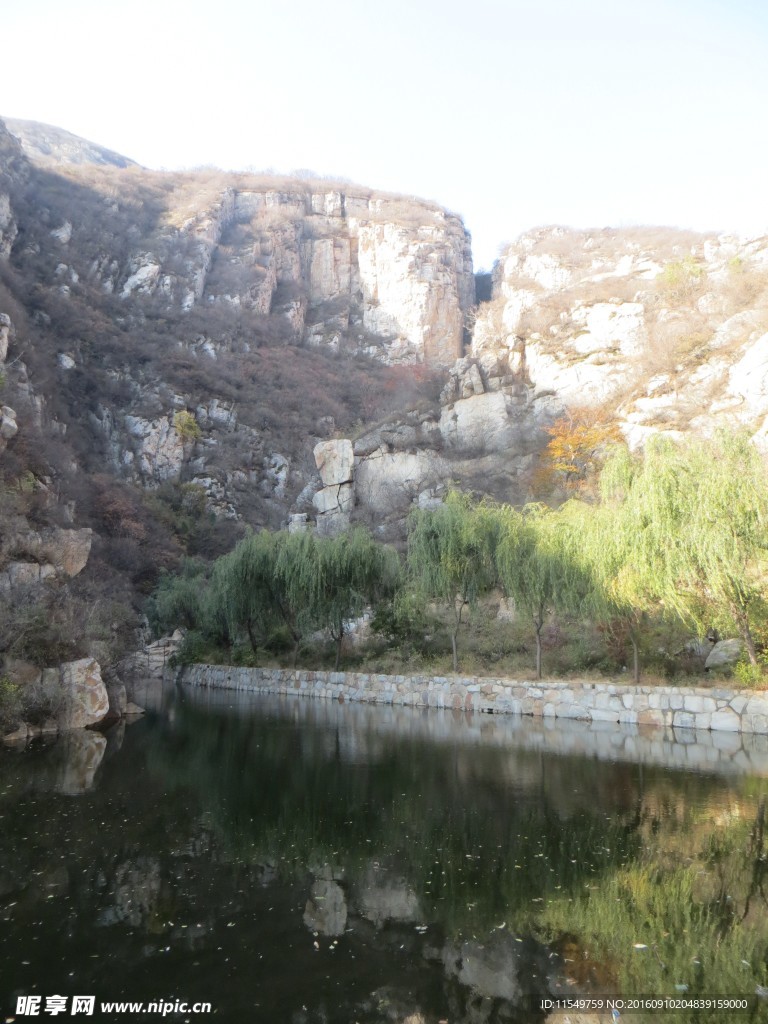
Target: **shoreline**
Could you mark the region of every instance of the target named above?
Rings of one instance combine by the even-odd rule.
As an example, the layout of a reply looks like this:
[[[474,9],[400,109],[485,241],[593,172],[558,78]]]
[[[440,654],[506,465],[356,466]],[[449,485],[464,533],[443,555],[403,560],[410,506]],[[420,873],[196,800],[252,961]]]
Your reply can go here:
[[[715,687],[648,686],[608,682],[568,681],[526,681],[468,676],[385,675],[374,673],[280,669],[196,664],[176,669],[174,679],[192,686],[385,705],[438,708],[494,715],[502,714],[525,715],[536,717],[736,733],[768,734],[768,691]]]

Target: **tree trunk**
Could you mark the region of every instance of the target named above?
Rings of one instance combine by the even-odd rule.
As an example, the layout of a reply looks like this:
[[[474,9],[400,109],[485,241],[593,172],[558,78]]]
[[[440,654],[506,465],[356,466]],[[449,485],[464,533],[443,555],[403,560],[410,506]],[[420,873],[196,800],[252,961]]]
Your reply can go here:
[[[342,645],[344,634],[343,628],[339,630],[338,636],[336,639],[336,648],[335,671],[338,671],[340,666]]]
[[[258,644],[254,633],[252,620],[248,619],[246,627],[249,639],[254,655],[257,653]]]
[[[292,667],[295,669],[297,665],[297,661],[298,657],[300,642],[300,636],[294,636],[294,644],[292,662]]]
[[[639,684],[640,678],[639,655],[638,641],[634,630],[630,630],[630,636],[633,652],[633,679],[635,684]]]
[[[542,655],[541,632],[543,625],[543,621],[535,621],[536,639],[536,667],[537,679],[542,679]]]
[[[461,623],[462,613],[464,605],[464,601],[463,596],[457,595],[454,601],[455,625],[451,635],[453,663],[453,673],[458,672],[457,639],[458,633]]]
[[[754,639],[752,635],[747,615],[744,612],[740,617],[739,623],[741,635],[745,645],[751,665],[758,665],[758,659]]]

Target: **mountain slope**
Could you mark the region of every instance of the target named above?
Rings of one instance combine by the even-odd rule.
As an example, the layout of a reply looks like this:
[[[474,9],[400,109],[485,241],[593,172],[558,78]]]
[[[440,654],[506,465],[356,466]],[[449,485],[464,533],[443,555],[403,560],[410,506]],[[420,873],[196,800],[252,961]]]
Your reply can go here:
[[[57,127],[34,121],[10,118],[3,118],[6,128],[18,139],[25,154],[32,162],[43,165],[54,166],[66,164],[90,164],[105,165],[123,168],[139,166],[133,160],[97,144],[81,138]]]

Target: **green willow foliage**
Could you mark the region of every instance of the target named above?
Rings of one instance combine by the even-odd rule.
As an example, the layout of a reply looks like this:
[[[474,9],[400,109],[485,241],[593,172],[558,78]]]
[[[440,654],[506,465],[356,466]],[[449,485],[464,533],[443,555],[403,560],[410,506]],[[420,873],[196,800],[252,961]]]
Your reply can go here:
[[[402,576],[397,554],[358,529],[334,538],[319,538],[312,533],[264,532],[249,535],[231,553],[215,561],[209,578],[200,563],[188,563],[180,577],[164,577],[151,603],[151,621],[162,628],[184,625],[230,641],[246,635],[255,652],[276,629],[290,633],[296,657],[302,638],[311,630],[327,629],[337,644],[337,666],[347,621],[399,591],[422,605],[433,601],[450,613],[453,669],[458,670],[458,642],[464,610],[499,585],[534,629],[537,676],[542,675],[542,631],[548,616],[557,612],[612,627],[619,623],[633,645],[635,681],[640,677],[640,639],[647,618],[673,617],[702,632],[710,628],[738,632],[752,665],[758,665],[759,631],[768,620],[764,588],[768,575],[768,479],[759,453],[743,434],[723,433],[710,440],[678,444],[658,437],[639,456],[618,445],[602,470],[599,499],[593,504],[573,499],[556,510],[537,503],[518,509],[452,491],[438,509],[413,511],[409,521],[407,573]]]
[[[301,639],[311,630],[328,628],[337,645],[337,666],[348,620],[360,614],[365,607],[395,590],[400,570],[398,555],[392,549],[375,542],[365,531],[355,530],[335,538],[317,538],[313,533],[263,532],[250,534],[229,553],[215,561],[208,581],[201,572],[164,579],[153,600],[154,622],[167,628],[181,624],[211,638],[226,638],[232,641],[245,634],[255,654],[275,630],[286,629],[292,639],[295,664]]]
[[[408,550],[409,575],[412,584],[425,600],[432,600],[449,609],[452,615],[451,637],[454,673],[458,669],[457,638],[465,605],[473,606],[480,595],[488,591],[496,583],[493,564],[494,522],[489,505],[474,503],[469,495],[452,491],[441,507],[429,510],[415,510],[411,517]]]
[[[757,664],[755,627],[766,618],[765,582],[768,577],[768,479],[762,459],[745,434],[722,432],[710,440],[678,445],[661,438],[650,443],[643,457],[632,458],[626,451],[620,451],[605,466],[602,481],[603,498],[611,513],[609,517],[612,534],[619,538],[622,550],[616,592],[623,592],[628,600],[653,601],[699,629],[715,626],[739,632],[751,664]]]
[[[520,512],[506,505],[494,511],[498,524],[498,541],[495,551],[495,562],[498,579],[505,593],[533,624],[535,632],[537,678],[542,678],[542,653],[541,634],[548,614],[557,610],[567,613],[576,611],[583,602],[588,586],[581,567],[573,556],[567,524],[560,513],[540,504],[526,505]]]

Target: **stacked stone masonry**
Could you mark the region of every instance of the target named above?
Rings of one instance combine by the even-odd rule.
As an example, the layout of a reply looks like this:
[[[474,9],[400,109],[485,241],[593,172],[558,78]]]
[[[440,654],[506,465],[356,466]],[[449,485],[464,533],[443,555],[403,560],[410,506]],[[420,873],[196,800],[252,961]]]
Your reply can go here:
[[[451,676],[447,677],[413,676],[196,665],[183,668],[180,680],[194,686],[240,690],[266,694],[292,695],[400,706],[429,707],[495,714],[515,714],[541,717],[703,730],[768,734],[768,691],[737,690],[719,687],[637,686],[605,682],[559,681],[531,682],[496,678]]]

